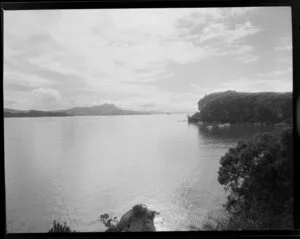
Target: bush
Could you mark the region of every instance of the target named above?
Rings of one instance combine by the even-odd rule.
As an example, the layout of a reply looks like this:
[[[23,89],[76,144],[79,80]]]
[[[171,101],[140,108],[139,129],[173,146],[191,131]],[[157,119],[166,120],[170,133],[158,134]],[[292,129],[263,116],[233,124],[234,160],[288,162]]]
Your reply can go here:
[[[63,223],[65,224],[61,224],[58,222],[55,221],[57,220],[54,220],[52,228],[49,231],[49,233],[57,233],[57,232],[59,233],[64,232],[62,233],[66,232],[68,233],[73,232],[77,232],[75,231],[71,231],[70,227],[66,225],[66,222]]]
[[[293,224],[293,147],[292,128],[282,130],[269,133],[262,133],[245,142],[240,142],[235,148],[231,148],[221,159],[218,180],[220,184],[224,185],[229,194],[225,207],[230,216],[227,227],[228,230],[251,229],[291,229]]]
[[[100,221],[104,224],[107,229],[106,232],[110,232],[115,231],[116,226],[118,222],[118,221],[117,217],[113,217],[113,218],[106,213],[105,214],[101,214],[100,217]]]

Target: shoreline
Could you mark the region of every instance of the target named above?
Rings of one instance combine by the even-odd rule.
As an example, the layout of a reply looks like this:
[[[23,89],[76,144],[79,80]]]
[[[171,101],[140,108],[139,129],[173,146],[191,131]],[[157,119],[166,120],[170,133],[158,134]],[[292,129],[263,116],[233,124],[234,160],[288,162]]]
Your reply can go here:
[[[287,120],[285,120],[278,122],[269,122],[271,121],[265,122],[260,121],[252,122],[227,122],[207,121],[203,121],[199,120],[191,119],[191,117],[187,116],[187,120],[188,124],[190,124],[202,126],[214,126],[222,128],[222,127],[227,128],[234,125],[242,125],[261,126],[293,126],[293,122],[287,122]]]

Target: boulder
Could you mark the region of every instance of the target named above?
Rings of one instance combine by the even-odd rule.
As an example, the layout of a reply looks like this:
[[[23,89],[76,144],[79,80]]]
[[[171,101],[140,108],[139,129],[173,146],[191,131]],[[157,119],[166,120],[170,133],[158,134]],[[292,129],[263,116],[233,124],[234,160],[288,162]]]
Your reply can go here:
[[[155,215],[158,215],[159,213],[155,211],[149,210],[146,206],[142,204],[137,204],[139,205],[136,205],[130,210],[123,215],[120,220],[117,224],[114,231],[121,232],[142,231],[156,231],[156,229],[154,225],[154,221]]]

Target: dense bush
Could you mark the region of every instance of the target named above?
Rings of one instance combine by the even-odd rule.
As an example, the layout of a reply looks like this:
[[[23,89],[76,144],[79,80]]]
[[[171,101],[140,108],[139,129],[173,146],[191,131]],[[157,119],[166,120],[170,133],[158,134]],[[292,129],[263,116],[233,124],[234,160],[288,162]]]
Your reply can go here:
[[[226,227],[228,230],[251,229],[291,229],[293,225],[293,147],[292,128],[286,129],[270,133],[262,133],[245,142],[241,142],[234,148],[230,148],[228,152],[221,158],[220,162],[221,166],[218,173],[218,180],[220,184],[224,185],[229,194],[225,206],[230,216]]]
[[[224,122],[235,123],[252,122],[273,123],[286,122],[291,124],[292,114],[292,93],[275,93],[271,92],[251,93],[246,93],[231,91],[214,93],[204,96],[198,103],[199,111],[190,118],[190,122],[197,121],[226,123]]]

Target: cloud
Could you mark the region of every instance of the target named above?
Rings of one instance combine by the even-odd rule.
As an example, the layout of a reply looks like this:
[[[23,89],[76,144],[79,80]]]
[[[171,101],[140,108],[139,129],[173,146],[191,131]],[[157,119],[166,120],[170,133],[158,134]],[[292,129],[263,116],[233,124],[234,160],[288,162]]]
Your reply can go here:
[[[177,79],[175,73],[169,71],[168,65],[172,64],[179,67],[191,64],[200,64],[207,60],[227,59],[232,58],[242,63],[250,63],[260,60],[260,56],[255,44],[251,44],[250,38],[264,31],[263,26],[256,25],[253,18],[245,18],[246,15],[257,10],[256,8],[208,8],[204,9],[188,8],[178,9],[122,9],[30,11],[4,12],[4,94],[7,99],[19,98],[23,106],[27,104],[32,106],[48,109],[98,104],[105,101],[112,102],[131,108],[138,107],[143,104],[166,109],[180,109],[187,108],[191,109],[198,99],[198,95],[210,90],[186,82],[191,86],[193,94],[182,91],[176,95],[160,88],[157,83],[173,78],[182,81],[187,79]]]
[[[249,63],[257,61],[259,58],[259,56],[254,54],[253,53],[254,49],[253,46],[249,45],[244,45],[236,44],[232,45],[228,45],[225,47],[220,46],[212,48],[211,50],[215,56],[236,56],[238,60],[244,63]]]
[[[48,110],[49,109],[57,108],[60,104],[61,97],[60,93],[56,90],[48,88],[39,88],[33,90],[32,93],[34,103],[38,108],[39,106],[43,107],[47,106]]]
[[[29,91],[33,89],[33,87],[26,85],[19,84],[15,83],[6,83],[5,86],[6,90],[11,91],[19,91],[23,92],[25,91]]]
[[[261,77],[267,77],[276,76],[280,76],[288,74],[291,74],[292,72],[292,67],[288,67],[288,68],[281,70],[276,70],[264,73],[258,73],[258,76]]]
[[[13,108],[14,106],[17,102],[14,100],[4,100],[5,109],[6,108]]]
[[[231,55],[236,56],[245,63],[257,61],[260,58],[252,52],[255,50],[253,46],[248,45],[243,42],[245,38],[263,31],[261,27],[253,25],[251,21],[247,21],[241,24],[234,24],[232,27],[229,21],[216,21],[206,22],[205,26],[200,20],[199,26],[195,22],[188,24],[188,20],[185,20],[184,32],[184,36],[195,45],[204,49],[207,57],[212,55],[217,56]],[[192,18],[194,22],[196,20]]]
[[[37,88],[39,89],[34,89],[32,92],[33,95],[35,96],[49,100],[59,101],[61,98],[60,93],[57,91],[53,89],[47,88]]]
[[[204,27],[203,31],[203,35],[200,37],[199,42],[203,43],[204,42],[217,38],[222,41],[230,44],[241,40],[246,37],[257,33],[261,31],[262,31],[262,29],[258,27],[253,26],[251,22],[249,21],[244,22],[246,23],[240,24],[235,24],[235,26],[231,28],[229,27],[228,23],[222,22],[215,23]]]
[[[199,89],[201,87],[199,86],[194,84],[190,84],[191,87],[195,89]]]
[[[221,84],[222,85],[215,90],[217,91],[221,91],[232,90],[244,92],[262,92],[266,91],[285,92],[289,92],[293,90],[293,86],[291,81],[283,78],[283,79],[279,78],[275,79],[255,79],[239,78],[241,79],[231,81]]]
[[[281,41],[279,46],[275,46],[274,49],[277,51],[291,51],[292,49],[292,37],[290,36],[284,36],[286,37],[282,37],[281,40]]]
[[[143,108],[152,108],[156,106],[156,104],[152,103],[147,103],[143,104],[140,104],[140,107]]]

